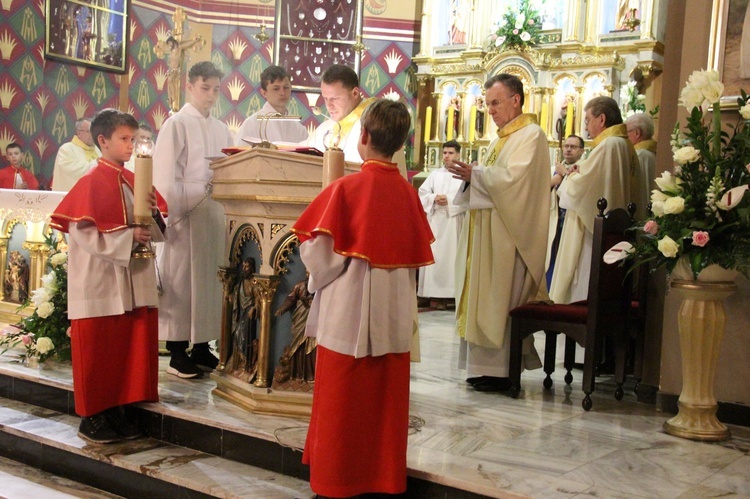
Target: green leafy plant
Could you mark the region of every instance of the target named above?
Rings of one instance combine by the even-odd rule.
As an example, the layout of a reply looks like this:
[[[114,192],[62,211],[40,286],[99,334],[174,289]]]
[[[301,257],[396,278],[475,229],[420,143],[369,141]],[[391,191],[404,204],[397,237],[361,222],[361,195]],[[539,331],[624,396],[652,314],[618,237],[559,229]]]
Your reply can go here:
[[[500,49],[518,49],[533,45],[539,42],[542,25],[542,21],[538,11],[532,7],[529,0],[521,0],[517,9],[509,6],[507,11],[503,15],[499,21],[493,25],[493,31],[489,37],[491,46]]]
[[[33,302],[36,308],[30,316],[21,320],[17,327],[21,330],[17,332],[5,332],[0,338],[0,347],[5,347],[2,353],[21,344],[25,346],[25,353],[20,356],[21,361],[34,357],[43,362],[54,356],[60,360],[70,360],[70,343],[69,332],[70,322],[67,316],[67,251],[58,251],[55,239],[51,237],[45,240],[51,251],[47,264],[49,272],[42,277],[42,286],[33,291],[30,298],[21,306],[21,310]]]
[[[716,264],[723,268],[738,270],[747,276],[750,268],[750,196],[746,195],[750,178],[750,107],[748,95],[743,90],[738,100],[741,117],[730,134],[721,129],[720,102],[723,86],[716,71],[694,71],[681,94],[681,102],[690,112],[684,133],[680,131],[679,123],[675,126],[671,142],[676,165],[673,172],[665,172],[656,181],[658,188],[652,191],[652,216],[637,228],[643,233],[635,247],[625,249],[630,257],[638,259],[639,263],[651,262],[655,267],[665,266],[670,273],[681,257],[686,257],[694,277],[709,265]],[[709,108],[713,109],[712,119],[707,120],[705,116]]]

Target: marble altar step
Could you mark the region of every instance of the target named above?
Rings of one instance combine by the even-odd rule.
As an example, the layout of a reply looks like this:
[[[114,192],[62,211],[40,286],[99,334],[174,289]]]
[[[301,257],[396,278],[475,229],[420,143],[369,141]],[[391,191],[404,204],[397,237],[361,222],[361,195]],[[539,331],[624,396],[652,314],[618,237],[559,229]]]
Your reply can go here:
[[[6,499],[24,499],[32,497],[50,499],[116,499],[123,496],[108,493],[103,490],[48,473],[12,460],[0,457],[0,496]]]
[[[308,498],[313,496],[307,481],[150,438],[108,445],[90,444],[76,435],[80,418],[54,410],[0,397],[0,455],[62,477],[126,497],[252,497],[273,499]],[[0,495],[7,496],[3,489],[6,483],[4,479],[0,489]]]
[[[308,495],[280,497],[309,497],[309,468],[301,464],[302,449],[307,431],[307,422],[302,420],[251,413],[211,394],[216,383],[208,378],[197,380],[183,380],[164,373],[169,358],[162,357],[159,384],[160,402],[140,404],[131,408],[131,415],[149,438],[125,444],[124,451],[111,451],[91,465],[111,470],[115,463],[126,462],[132,467],[130,454],[148,451],[147,457],[156,453],[162,461],[155,468],[123,469],[122,473],[137,475],[144,469],[145,476],[136,479],[143,480],[154,474],[161,476],[159,466],[176,467],[186,461],[192,466],[213,471],[214,463],[225,463],[229,470],[246,465],[263,473],[272,472],[283,479],[290,478],[305,484]],[[80,448],[85,443],[75,435],[79,420],[74,411],[71,368],[69,364],[48,364],[39,369],[26,367],[16,362],[13,352],[0,355],[0,398],[0,416],[5,410],[4,405],[25,403],[35,411],[51,410],[71,427],[67,431]],[[487,497],[519,498],[527,496],[478,486],[470,479],[451,480],[431,470],[409,469],[407,491],[403,498],[472,499]],[[15,451],[17,447],[24,448],[32,461],[42,448],[35,440],[29,440],[22,436],[13,435],[11,448],[0,440],[0,456]],[[168,485],[184,492],[192,490],[182,487],[182,481]],[[72,453],[77,456],[88,455],[89,446]],[[59,455],[59,444],[50,447],[49,455]],[[241,480],[245,475],[239,471],[231,480]],[[266,495],[244,495],[266,499]],[[56,473],[75,479],[74,475]],[[171,449],[175,449],[178,454],[170,455]],[[163,497],[150,493],[147,497]],[[21,460],[12,454],[11,459]],[[202,491],[193,494],[210,494]]]

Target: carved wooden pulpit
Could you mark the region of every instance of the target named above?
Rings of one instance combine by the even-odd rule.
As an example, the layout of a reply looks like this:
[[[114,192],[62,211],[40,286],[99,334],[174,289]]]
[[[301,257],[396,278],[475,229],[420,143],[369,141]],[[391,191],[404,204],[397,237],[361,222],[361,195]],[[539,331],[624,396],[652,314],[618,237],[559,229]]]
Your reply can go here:
[[[212,378],[218,383],[214,393],[254,412],[309,418],[312,399],[312,383],[280,384],[275,382],[272,373],[283,367],[284,350],[292,341],[288,318],[274,316],[274,304],[281,304],[294,284],[304,277],[304,267],[298,257],[298,239],[290,230],[296,220],[321,189],[323,174],[323,160],[320,156],[263,148],[254,148],[211,162],[211,168],[214,172],[212,197],[224,206],[227,238],[225,264],[218,272],[224,288],[222,335],[220,345],[220,363]],[[345,174],[358,172],[361,165],[346,163]]]

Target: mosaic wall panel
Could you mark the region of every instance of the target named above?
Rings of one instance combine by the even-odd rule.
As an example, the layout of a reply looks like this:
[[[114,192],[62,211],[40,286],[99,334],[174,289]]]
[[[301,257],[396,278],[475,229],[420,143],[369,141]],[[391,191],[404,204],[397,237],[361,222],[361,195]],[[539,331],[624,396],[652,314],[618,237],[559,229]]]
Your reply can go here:
[[[49,184],[58,147],[72,138],[76,118],[93,115],[99,109],[119,106],[120,75],[44,59],[44,0],[1,0],[0,15],[0,150],[15,140],[27,151],[25,166],[35,173],[44,186]],[[257,24],[242,25],[231,18],[212,25],[211,60],[225,72],[221,98],[213,113],[235,131],[247,115],[259,109],[265,103],[258,91],[260,87],[260,72],[273,62],[274,31],[272,25],[267,31],[271,38],[262,44],[253,36],[259,32]],[[131,8],[128,59],[128,112],[157,131],[168,115],[166,80],[167,62],[154,54],[153,47],[172,27],[171,14],[134,4]],[[411,58],[418,50],[417,43],[367,38],[368,23],[381,26],[389,20],[376,17],[368,8],[364,20],[366,49],[361,62],[361,88],[367,96],[397,95],[405,99],[413,114],[417,87]],[[292,95],[291,111],[302,116],[304,125],[311,128],[323,120],[312,113],[312,106],[324,104],[317,94],[298,91]],[[5,166],[4,156],[0,165]]]

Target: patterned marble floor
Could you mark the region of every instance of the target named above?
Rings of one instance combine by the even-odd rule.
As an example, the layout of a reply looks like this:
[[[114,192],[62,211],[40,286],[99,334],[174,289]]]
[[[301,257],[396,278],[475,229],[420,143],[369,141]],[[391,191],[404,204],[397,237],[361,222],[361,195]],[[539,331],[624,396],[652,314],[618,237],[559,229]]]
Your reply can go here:
[[[526,372],[522,379],[524,390],[516,401],[504,395],[474,392],[465,382],[463,372],[457,369],[458,342],[452,331],[452,311],[428,311],[420,314],[422,363],[412,365],[411,414],[424,423],[410,435],[408,461],[411,475],[493,497],[690,497],[750,497],[750,428],[732,426],[732,440],[718,444],[697,443],[665,435],[660,426],[669,415],[656,412],[653,406],[637,403],[631,392],[620,403],[613,398],[614,385],[604,380],[597,385],[592,412],[582,411],[579,379],[569,388],[564,388],[562,369],[555,374],[553,391],[542,390],[542,371]],[[304,443],[306,423],[293,419],[251,414],[210,394],[215,384],[209,379],[186,381],[164,374],[160,376],[160,403],[148,406],[165,414],[182,414],[195,421],[204,421],[255,436],[278,440],[284,445],[300,448]],[[44,368],[38,371],[6,363],[2,369],[12,369],[21,377],[45,377],[49,383],[70,386],[70,368]],[[0,474],[13,472],[0,467]]]

